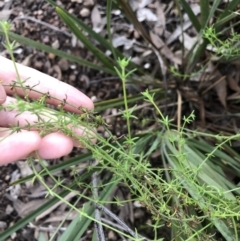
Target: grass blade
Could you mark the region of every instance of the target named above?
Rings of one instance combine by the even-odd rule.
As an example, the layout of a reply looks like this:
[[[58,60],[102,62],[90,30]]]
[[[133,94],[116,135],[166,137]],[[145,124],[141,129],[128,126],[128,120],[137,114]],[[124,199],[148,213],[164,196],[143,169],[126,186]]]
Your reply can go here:
[[[207,0],[202,0],[200,1],[201,15],[201,25],[203,28],[207,25],[209,18],[209,1]]]
[[[8,33],[8,34],[10,38],[11,39],[16,41],[22,44],[27,45],[45,52],[52,53],[58,56],[66,59],[72,62],[74,62],[87,67],[115,75],[116,75],[115,70],[99,66],[83,59],[78,57],[76,57],[70,54],[68,54],[64,52],[53,48],[49,46],[19,35],[11,32]],[[4,37],[4,33],[0,26],[0,35],[3,35]]]
[[[74,21],[60,8],[56,7],[56,10],[58,14],[74,35],[84,44],[86,48],[94,54],[98,59],[100,61],[110,70],[114,70],[113,63],[111,63],[105,54],[95,47],[83,33],[76,25]]]
[[[201,25],[197,17],[196,17],[188,3],[184,0],[180,0],[180,2],[183,8],[186,12],[188,15],[188,16],[196,30],[198,31],[196,32],[200,32],[201,28]]]

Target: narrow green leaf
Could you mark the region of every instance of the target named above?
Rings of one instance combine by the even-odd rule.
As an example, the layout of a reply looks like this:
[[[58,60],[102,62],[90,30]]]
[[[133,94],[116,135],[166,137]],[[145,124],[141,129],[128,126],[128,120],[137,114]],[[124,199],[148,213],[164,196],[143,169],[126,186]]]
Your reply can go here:
[[[197,31],[198,32],[200,32],[201,28],[201,24],[200,24],[198,19],[193,12],[189,4],[184,0],[180,0],[180,2],[183,8],[187,14],[190,20]]]
[[[81,29],[79,29],[75,23],[61,8],[57,7],[56,6],[56,11],[63,21],[68,27],[71,31],[85,46],[85,47],[93,53],[93,55],[97,57],[99,61],[100,61],[110,70],[114,70],[113,65],[106,55],[97,48],[95,47],[83,33]]]
[[[222,9],[224,10],[222,14],[220,15],[219,20],[221,20],[226,17],[232,14],[230,13],[235,10],[234,9],[237,7],[238,3],[239,5],[239,0],[231,0],[233,1],[229,1],[226,8]]]
[[[207,25],[209,17],[209,1],[207,0],[200,0],[201,16],[201,25],[203,29],[206,25]]]
[[[95,107],[96,111],[100,111],[119,106],[124,105],[124,98],[122,97],[120,98],[119,98],[103,101],[97,102],[95,103]],[[145,97],[141,94],[136,94],[138,95],[130,96],[127,99],[128,103],[134,103],[139,100],[143,100]],[[150,90],[149,93],[155,93],[162,96],[164,95],[164,91],[161,89],[152,89],[154,90]]]
[[[170,173],[174,173],[174,176],[178,176],[179,180],[182,180],[182,184],[193,198],[194,198],[202,210],[209,210],[210,213],[212,209],[212,208],[209,202],[206,201],[204,196],[200,195],[195,185],[187,179],[185,178],[180,174],[180,177],[178,171],[174,172],[173,171]],[[166,140],[166,145],[162,145],[162,150],[167,159],[171,165],[173,169],[178,170],[182,168],[180,163],[178,159],[176,157],[175,159],[177,153],[175,147],[173,147],[169,140]],[[225,222],[217,218],[209,216],[209,219],[213,222],[215,226],[218,230],[224,237],[227,241],[231,241],[235,240],[234,235],[232,231],[225,223]],[[170,153],[168,152],[166,147],[170,148]],[[189,159],[192,160],[194,159]]]
[[[30,39],[16,34],[11,32],[8,33],[10,39],[14,40],[20,43],[49,53],[52,53],[58,56],[69,60],[70,61],[74,62],[87,67],[115,75],[116,75],[115,71],[108,68],[102,67],[97,65],[78,57],[76,57],[70,54],[68,54],[64,52],[53,48],[49,46]],[[4,33],[0,26],[0,35],[3,35],[4,37]]]
[[[235,13],[229,13],[227,16],[220,19],[214,23],[213,27],[216,29],[220,29],[219,30],[220,33],[221,31],[220,27],[222,26],[231,20],[237,17],[238,15]]]
[[[190,74],[195,66],[199,61],[207,47],[208,41],[207,39],[204,39],[202,44],[199,45],[197,44],[194,46],[193,47],[188,54],[186,59],[187,59],[186,73],[189,74]],[[204,14],[204,17],[205,25],[201,27],[203,28],[201,30],[204,30],[208,23],[211,18],[213,18],[215,13],[217,9],[219,4],[220,4],[221,0],[216,0],[212,2],[214,3],[213,4],[210,9],[208,6],[209,12],[208,16]],[[200,42],[202,38],[203,31],[200,31],[198,38]],[[203,2],[202,7],[203,9],[204,8],[204,4],[206,7],[206,4],[207,0],[202,0]],[[205,11],[204,9],[201,10],[204,11]],[[208,11],[207,9],[206,10],[207,11]],[[203,14],[202,12],[201,14]]]
[[[198,62],[201,57],[206,49],[206,48],[208,44],[209,43],[207,39],[204,39],[202,44],[200,45],[196,44],[189,52],[187,56],[188,61],[187,59],[186,73],[188,74],[192,73],[193,70],[195,66]],[[198,49],[195,49],[196,48]]]
[[[124,55],[116,48],[112,48],[112,45],[110,39],[108,40],[99,34],[92,30],[92,28],[87,25],[82,21],[72,14],[68,13],[67,11],[63,9],[54,2],[55,1],[49,0],[44,0],[56,8],[57,7],[59,8],[76,23],[83,31],[87,32],[90,37],[91,37],[100,44],[100,46],[108,50],[112,51],[113,55],[116,54],[117,58],[123,59],[124,57]],[[137,68],[138,72],[144,74],[144,71],[138,66],[132,62],[130,62],[128,68],[128,69],[132,69]],[[108,10],[106,10],[107,12],[107,16],[108,14],[111,15],[108,12]],[[113,58],[116,60],[116,57]],[[117,65],[117,63],[113,64],[116,65]],[[111,0],[107,0],[110,1],[111,3]],[[107,7],[108,8],[111,6]]]

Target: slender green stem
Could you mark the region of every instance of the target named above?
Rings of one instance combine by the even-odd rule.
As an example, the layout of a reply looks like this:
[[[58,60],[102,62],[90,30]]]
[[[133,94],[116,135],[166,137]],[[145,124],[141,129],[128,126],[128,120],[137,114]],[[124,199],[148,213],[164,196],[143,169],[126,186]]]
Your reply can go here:
[[[13,52],[13,51],[15,47],[15,43],[13,41],[11,44],[9,37],[8,32],[11,26],[8,22],[2,22],[1,25],[4,30],[6,40],[6,44],[5,45],[9,53],[14,66],[14,68],[17,78],[17,83],[20,85],[24,95],[25,99],[28,100],[28,98],[26,94],[26,91],[23,85],[23,81],[21,80],[20,76],[16,63],[15,58]]]

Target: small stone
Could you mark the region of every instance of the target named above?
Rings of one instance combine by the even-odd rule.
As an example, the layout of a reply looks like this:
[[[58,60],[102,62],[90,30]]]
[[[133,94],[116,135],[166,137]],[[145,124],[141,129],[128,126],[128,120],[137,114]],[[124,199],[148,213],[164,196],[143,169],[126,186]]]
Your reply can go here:
[[[10,175],[6,175],[5,177],[5,181],[11,180],[10,179]]]
[[[0,221],[0,229],[5,229],[7,227],[7,223],[2,221]]]
[[[72,82],[76,81],[76,75],[73,75],[73,74],[69,76],[69,80]]]
[[[74,70],[75,68],[76,70],[76,66],[77,65],[74,64],[70,65],[70,68]]]
[[[58,64],[61,70],[63,71],[67,71],[69,68],[69,64],[67,60],[63,58],[62,60],[61,58],[59,62],[58,60]]]
[[[83,17],[86,17],[90,15],[90,10],[88,8],[84,8],[80,11],[80,15]]]
[[[57,38],[51,45],[54,49],[58,49],[60,46],[60,44]]]
[[[13,52],[18,55],[22,54],[23,50],[22,48],[18,48],[13,51]]]
[[[14,210],[14,208],[12,206],[8,205],[7,206],[5,212],[7,215],[11,214]]]
[[[145,69],[149,69],[151,65],[149,64],[151,63],[146,63],[144,66]]]
[[[94,4],[94,0],[88,0],[84,1],[83,5],[87,7],[87,6],[90,7],[88,6],[93,6]]]
[[[67,11],[71,14],[75,11],[73,10],[75,9],[71,8]]]
[[[43,62],[41,61],[38,61],[34,62],[34,68],[39,69],[41,69],[43,66]]]
[[[43,39],[43,41],[42,39],[43,43],[48,43],[50,40],[49,36],[46,35]]]
[[[49,53],[48,56],[49,59],[54,59],[55,57],[56,56],[52,53]]]
[[[38,10],[38,15],[42,15],[43,14],[43,10]]]

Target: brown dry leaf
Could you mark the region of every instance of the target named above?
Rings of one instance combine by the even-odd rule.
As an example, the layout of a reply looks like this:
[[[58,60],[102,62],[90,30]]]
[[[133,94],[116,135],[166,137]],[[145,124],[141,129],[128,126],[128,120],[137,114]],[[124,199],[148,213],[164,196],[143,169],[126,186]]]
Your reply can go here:
[[[156,34],[161,35],[162,35],[164,30],[165,30],[166,20],[164,12],[164,6],[166,5],[162,4],[161,4],[157,1],[156,2],[155,4],[156,8],[157,12],[156,10],[157,19],[158,19],[154,27],[154,30]]]
[[[150,37],[152,41],[158,49],[159,49],[164,46],[164,43],[159,36],[154,33],[150,30]]]
[[[126,203],[123,205],[119,207],[119,211],[118,215],[119,219],[126,221],[128,217],[132,223],[134,221],[133,206],[132,202],[129,203]],[[130,194],[129,195],[128,193],[126,198],[125,196],[126,194],[121,191],[121,189],[118,189],[116,193],[115,194],[118,198],[118,200],[125,200],[125,198],[130,199],[131,199]]]
[[[220,83],[217,83],[214,87],[214,88],[217,93],[219,99],[224,108],[226,108],[226,104],[227,90],[227,82],[225,78],[222,80],[218,82]]]
[[[171,61],[175,63],[176,64],[180,65],[182,64],[182,60],[178,57],[174,55],[172,51],[169,49],[167,45],[166,45],[161,49],[161,53],[167,58]]]
[[[57,216],[54,215],[53,217],[50,217],[43,222],[44,223],[60,222],[63,220],[73,220],[76,216],[78,214],[77,211],[73,210],[75,211],[69,212],[71,213],[67,212],[62,212],[62,214]]]
[[[20,217],[24,217],[31,212],[35,210],[42,205],[47,201],[48,201],[47,199],[37,200],[33,200],[27,203],[24,203],[18,199],[16,199],[12,198],[12,196],[8,194],[6,194],[6,197],[13,202],[13,204],[14,208]]]
[[[60,200],[60,201],[55,204],[52,206],[47,210],[41,214],[37,217],[36,216],[36,221],[37,221],[49,214],[56,208],[62,204],[64,202]],[[68,194],[68,195],[64,197],[64,200],[68,201],[73,197],[77,195],[77,193],[72,192]]]
[[[229,87],[234,91],[238,92],[239,94],[240,92],[240,86],[238,86],[237,82],[231,77],[233,76],[228,76],[227,79]]]
[[[25,177],[29,175],[33,174],[33,172],[29,165],[28,166],[27,162],[21,161],[19,161],[16,163],[19,169],[20,169],[21,177]],[[25,183],[26,187],[29,188],[33,186],[33,182],[31,180],[26,182]]]
[[[197,41],[198,41],[197,37],[190,37],[188,34],[184,33],[182,33],[184,34],[179,36],[179,40],[182,44],[183,43],[185,49],[190,50],[191,50],[194,45],[196,42]]]
[[[165,43],[163,42],[159,36],[155,34],[151,31],[150,32],[150,37],[154,45],[159,49],[162,49],[160,50],[161,54],[162,54],[171,61],[175,63],[175,64],[179,64],[180,65],[182,61],[181,60],[179,57],[175,56]]]

